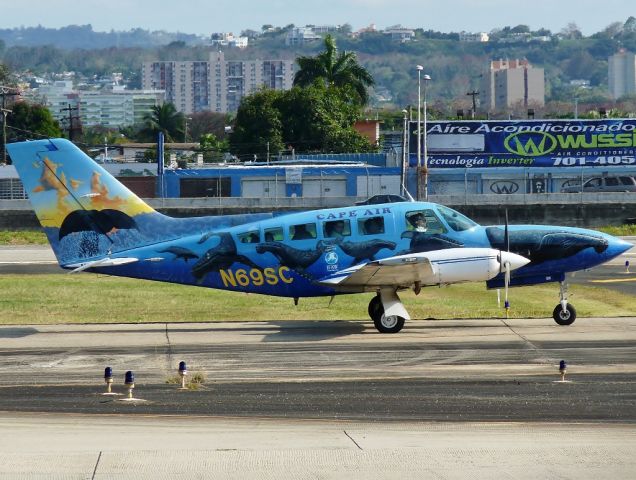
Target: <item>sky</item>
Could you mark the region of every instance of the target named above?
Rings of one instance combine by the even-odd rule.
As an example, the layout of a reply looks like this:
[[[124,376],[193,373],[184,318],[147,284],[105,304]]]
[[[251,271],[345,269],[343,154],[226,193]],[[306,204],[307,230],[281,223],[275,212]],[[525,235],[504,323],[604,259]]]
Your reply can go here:
[[[0,28],[38,26],[57,28],[71,24],[81,25],[92,24],[94,31],[128,30],[135,28],[199,34],[209,34],[213,32],[233,32],[237,34],[248,28],[258,30],[265,24],[284,26],[292,23],[299,27],[307,24],[322,25],[338,25],[348,23],[356,30],[374,23],[378,29],[401,23],[404,27],[430,29],[445,32],[488,32],[496,28],[526,24],[534,30],[544,27],[556,33],[572,22],[576,23],[584,35],[590,35],[617,21],[623,22],[631,15],[636,16],[636,0],[345,0],[97,0],[0,0]]]

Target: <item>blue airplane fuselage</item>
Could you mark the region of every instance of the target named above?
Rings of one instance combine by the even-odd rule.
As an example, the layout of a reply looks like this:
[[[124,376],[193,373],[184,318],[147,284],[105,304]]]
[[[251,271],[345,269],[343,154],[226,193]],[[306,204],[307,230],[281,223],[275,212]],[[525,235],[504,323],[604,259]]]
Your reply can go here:
[[[125,252],[141,260],[135,263],[114,267],[95,267],[92,271],[221,289],[288,297],[307,297],[338,294],[333,288],[321,285],[317,282],[345,268],[393,256],[453,248],[476,247],[504,250],[504,226],[480,226],[455,211],[437,204],[422,202],[405,202],[318,210],[284,215],[262,215],[260,220],[220,228],[212,225],[207,230],[205,218],[191,219],[196,232]],[[631,244],[600,232],[577,228],[529,225],[511,225],[509,229],[510,251],[530,259],[530,263],[512,273],[511,285],[525,285],[563,280],[565,273],[590,268],[608,261],[630,248]],[[427,228],[418,230],[410,220],[416,214],[425,215]],[[490,287],[503,286],[503,275],[488,281]]]

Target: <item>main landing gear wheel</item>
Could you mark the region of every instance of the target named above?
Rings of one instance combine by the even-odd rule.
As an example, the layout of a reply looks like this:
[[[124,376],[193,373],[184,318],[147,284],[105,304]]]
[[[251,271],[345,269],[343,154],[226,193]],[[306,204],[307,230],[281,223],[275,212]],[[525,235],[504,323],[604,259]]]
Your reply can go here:
[[[377,330],[381,333],[398,333],[403,327],[405,323],[405,318],[396,315],[390,316],[386,316],[382,310],[382,314],[378,317],[373,318],[374,324]]]
[[[571,324],[575,321],[576,317],[576,311],[573,305],[567,303],[566,310],[563,310],[562,305],[558,304],[555,308],[553,312],[553,317],[557,324],[565,326]]]
[[[381,297],[378,295],[374,296],[369,303],[368,310],[369,317],[373,319],[377,316],[382,314],[384,310],[381,301]]]
[[[375,328],[381,333],[397,333],[402,329],[405,323],[405,318],[396,315],[386,316],[384,312],[384,308],[382,304],[380,296],[379,295],[372,298],[369,304],[368,310],[370,317],[373,319]]]

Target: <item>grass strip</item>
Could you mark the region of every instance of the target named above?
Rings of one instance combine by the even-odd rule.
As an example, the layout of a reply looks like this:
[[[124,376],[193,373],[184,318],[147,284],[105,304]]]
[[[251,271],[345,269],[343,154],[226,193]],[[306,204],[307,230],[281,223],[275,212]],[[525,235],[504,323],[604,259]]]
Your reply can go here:
[[[294,306],[292,299],[224,291],[172,284],[90,274],[66,275],[53,274],[33,275],[8,274],[0,276],[0,324],[50,324],[243,321],[320,320],[367,320],[367,306],[372,294],[344,295],[336,296],[329,307],[329,297],[301,299],[298,306]],[[487,291],[483,284],[470,283],[440,288],[436,287],[425,288],[418,297],[409,291],[400,295],[412,317],[418,319],[479,318],[504,317],[503,308],[497,308],[496,291]],[[636,315],[636,297],[600,287],[570,285],[571,299],[580,317],[602,316],[609,317]],[[511,318],[548,318],[558,301],[558,287],[552,284],[510,289]]]

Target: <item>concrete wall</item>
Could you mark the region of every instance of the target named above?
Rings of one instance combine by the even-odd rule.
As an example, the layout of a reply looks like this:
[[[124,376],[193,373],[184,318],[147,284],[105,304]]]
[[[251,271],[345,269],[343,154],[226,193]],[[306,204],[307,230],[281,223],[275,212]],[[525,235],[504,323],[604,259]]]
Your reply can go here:
[[[463,213],[483,225],[504,223],[505,210],[508,210],[510,224],[538,224],[592,227],[623,224],[636,217],[636,194],[597,194],[582,200],[580,195],[574,194],[568,203],[559,194],[560,199],[550,199],[551,195],[504,196],[500,195],[474,195],[475,199],[463,197],[457,200],[451,197],[439,198],[431,197],[431,201],[442,203]],[[177,217],[255,213],[274,211],[298,211],[325,208],[334,208],[351,205],[358,199],[354,197],[332,197],[330,198],[279,198],[275,204],[272,199],[243,199],[239,198],[201,199],[147,199],[148,203],[160,212]],[[27,200],[0,200],[0,230],[39,229],[39,223]]]

